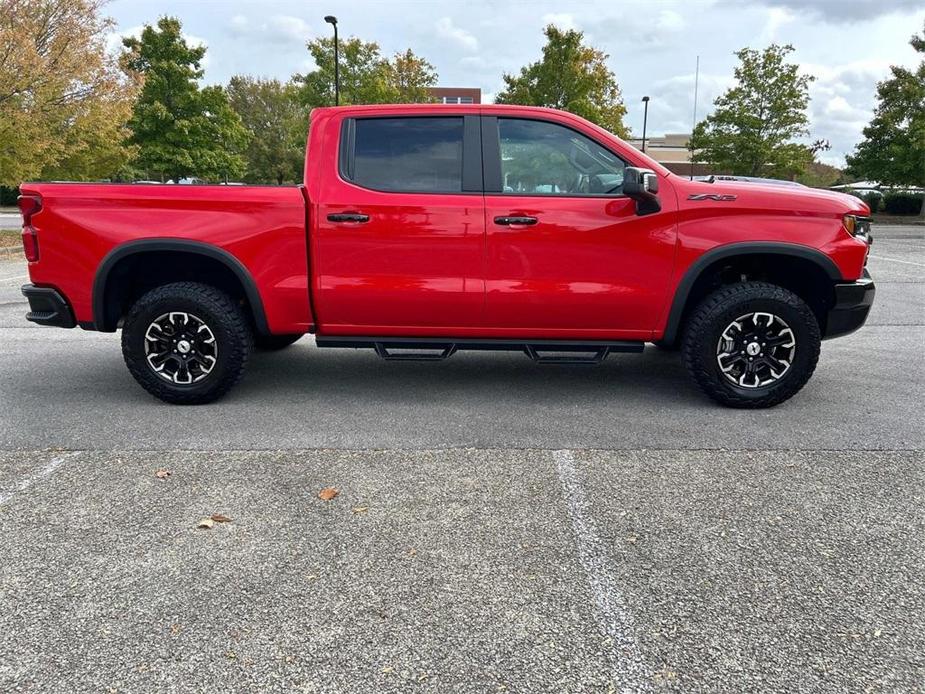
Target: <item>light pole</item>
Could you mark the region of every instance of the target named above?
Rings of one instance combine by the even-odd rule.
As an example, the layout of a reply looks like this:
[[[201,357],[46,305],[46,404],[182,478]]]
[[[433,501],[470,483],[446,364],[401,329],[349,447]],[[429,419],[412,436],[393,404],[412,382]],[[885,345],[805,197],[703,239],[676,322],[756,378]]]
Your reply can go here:
[[[339,105],[339,57],[338,34],[337,19],[334,15],[325,16],[324,21],[332,25],[334,30],[334,70],[335,92],[335,105]]]
[[[642,152],[644,153],[646,150],[646,139],[647,117],[648,103],[651,97],[645,96],[641,99],[644,104],[644,119],[642,141]]]

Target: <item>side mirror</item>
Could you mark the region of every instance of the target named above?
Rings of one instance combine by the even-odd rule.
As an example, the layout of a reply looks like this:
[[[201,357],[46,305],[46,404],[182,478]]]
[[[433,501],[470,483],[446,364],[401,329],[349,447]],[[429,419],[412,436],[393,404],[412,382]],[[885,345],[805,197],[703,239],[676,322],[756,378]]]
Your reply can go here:
[[[654,171],[635,167],[626,167],[624,171],[624,179],[622,193],[636,201],[636,213],[640,216],[659,212],[661,207],[658,195],[658,177]]]

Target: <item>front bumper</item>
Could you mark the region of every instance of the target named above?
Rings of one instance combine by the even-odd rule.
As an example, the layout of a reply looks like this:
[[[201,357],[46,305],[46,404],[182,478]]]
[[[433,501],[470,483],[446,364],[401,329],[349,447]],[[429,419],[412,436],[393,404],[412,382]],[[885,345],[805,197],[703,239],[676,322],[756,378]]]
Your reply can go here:
[[[73,313],[65,298],[58,290],[47,287],[37,287],[31,284],[27,284],[21,287],[22,294],[29,300],[30,310],[25,319],[40,325],[68,328],[74,328],[76,323]]]
[[[835,304],[829,312],[827,318],[824,339],[836,337],[848,334],[860,328],[866,320],[873,302],[875,294],[875,284],[865,269],[864,277],[854,282],[836,284],[834,288],[835,296]]]

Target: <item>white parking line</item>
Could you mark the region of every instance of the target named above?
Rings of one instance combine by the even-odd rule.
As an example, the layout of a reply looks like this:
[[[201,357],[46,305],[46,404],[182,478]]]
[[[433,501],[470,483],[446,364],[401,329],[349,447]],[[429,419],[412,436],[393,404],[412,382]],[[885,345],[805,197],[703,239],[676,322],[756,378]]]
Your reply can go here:
[[[581,564],[591,588],[596,608],[599,626],[611,642],[610,654],[614,684],[622,694],[650,691],[652,682],[642,657],[633,622],[618,584],[605,559],[605,547],[599,536],[595,523],[589,511],[588,503],[582,488],[572,452],[567,449],[552,452],[566,501]]]
[[[39,481],[50,475],[62,465],[66,460],[79,454],[79,452],[75,451],[54,458],[44,466],[31,475],[19,481],[13,489],[7,492],[0,492],[0,507],[8,501],[15,495],[24,491]]]
[[[4,278],[0,278],[0,283],[10,282],[15,281],[26,279],[28,278],[28,275],[22,275],[18,276]]]
[[[872,254],[868,256],[871,258],[904,264],[912,265],[921,267],[925,267],[925,263],[921,263],[910,261],[892,258],[876,255]]]

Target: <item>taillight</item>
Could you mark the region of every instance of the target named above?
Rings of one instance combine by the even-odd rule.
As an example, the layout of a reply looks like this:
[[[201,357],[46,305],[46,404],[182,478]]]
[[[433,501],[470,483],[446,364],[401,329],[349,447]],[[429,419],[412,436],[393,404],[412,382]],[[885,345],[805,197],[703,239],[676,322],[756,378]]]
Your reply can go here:
[[[21,195],[18,199],[18,205],[23,219],[22,238],[23,247],[26,258],[30,262],[34,262],[38,260],[39,254],[38,248],[37,233],[35,229],[32,225],[32,217],[42,209],[41,197],[35,196]]]

